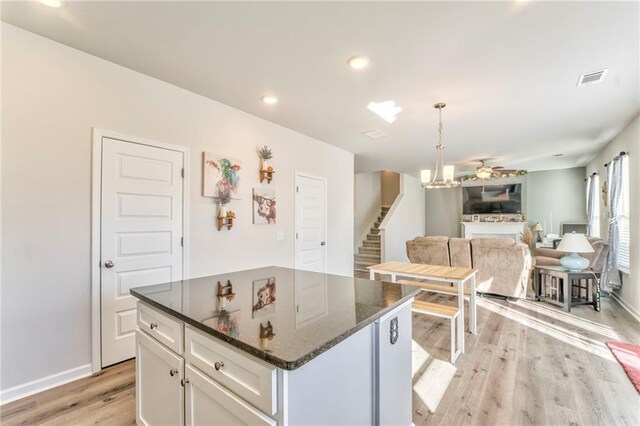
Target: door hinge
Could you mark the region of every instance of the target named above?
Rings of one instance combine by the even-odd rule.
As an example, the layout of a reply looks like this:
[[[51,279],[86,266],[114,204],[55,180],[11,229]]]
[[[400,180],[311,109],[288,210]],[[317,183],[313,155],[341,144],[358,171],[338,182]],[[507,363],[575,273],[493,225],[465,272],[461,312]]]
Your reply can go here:
[[[184,239],[185,238],[181,237],[181,242],[180,240],[181,247],[184,247]]]
[[[297,240],[298,238],[298,233],[295,234],[296,238]]]
[[[299,188],[300,187],[296,186],[296,192],[299,192]]]
[[[182,168],[181,171],[181,177],[184,178],[185,174],[184,168]]]

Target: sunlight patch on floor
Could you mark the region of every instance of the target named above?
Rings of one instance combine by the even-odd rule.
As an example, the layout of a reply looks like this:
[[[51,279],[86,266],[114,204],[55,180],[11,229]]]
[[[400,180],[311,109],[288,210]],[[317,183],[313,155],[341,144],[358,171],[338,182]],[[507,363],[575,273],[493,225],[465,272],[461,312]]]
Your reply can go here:
[[[416,374],[423,370],[426,365],[428,364],[432,357],[427,351],[414,340],[412,338],[412,378],[415,378]]]
[[[445,393],[457,370],[455,366],[448,362],[437,359],[433,359],[429,364],[413,386],[414,391],[431,412],[435,412],[437,407]]]
[[[590,332],[598,334],[613,340],[620,340],[620,336],[615,331],[612,327],[600,324],[596,322],[586,319],[577,316],[563,311],[556,310],[550,307],[542,305],[540,302],[534,302],[522,300],[519,300],[515,302],[509,302],[513,304],[554,319],[583,329]]]
[[[603,343],[562,327],[539,319],[487,299],[479,299],[477,305],[482,307],[528,327],[536,330],[560,341],[571,345],[579,349],[592,353],[602,358],[611,361],[615,361],[607,346]]]

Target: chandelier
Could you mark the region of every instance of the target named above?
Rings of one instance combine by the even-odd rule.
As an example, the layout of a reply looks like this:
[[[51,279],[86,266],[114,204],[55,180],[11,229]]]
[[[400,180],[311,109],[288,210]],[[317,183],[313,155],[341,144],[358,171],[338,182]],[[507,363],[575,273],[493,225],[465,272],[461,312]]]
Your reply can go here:
[[[439,135],[438,144],[436,145],[437,155],[436,165],[434,173],[432,178],[430,169],[421,170],[421,178],[422,186],[427,189],[438,188],[448,188],[460,186],[460,182],[454,180],[454,166],[452,165],[444,166],[444,146],[442,143],[442,132],[443,128],[442,119],[442,109],[447,105],[444,103],[436,103],[433,107],[439,110]]]

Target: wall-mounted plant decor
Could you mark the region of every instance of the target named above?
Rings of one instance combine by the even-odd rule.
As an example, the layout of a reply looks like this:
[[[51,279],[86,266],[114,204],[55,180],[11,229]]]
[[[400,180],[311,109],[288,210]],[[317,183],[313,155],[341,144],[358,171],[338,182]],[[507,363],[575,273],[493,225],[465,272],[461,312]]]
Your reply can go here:
[[[226,190],[230,192],[232,198],[238,199],[240,179],[241,162],[239,160],[229,157],[215,155],[209,152],[203,152],[203,179],[202,196],[209,197],[219,197],[221,191]]]
[[[258,155],[261,160],[260,177],[260,181],[261,183],[266,179],[269,184],[273,178],[273,174],[275,171],[269,162],[273,157],[272,150],[266,145],[258,149]]]

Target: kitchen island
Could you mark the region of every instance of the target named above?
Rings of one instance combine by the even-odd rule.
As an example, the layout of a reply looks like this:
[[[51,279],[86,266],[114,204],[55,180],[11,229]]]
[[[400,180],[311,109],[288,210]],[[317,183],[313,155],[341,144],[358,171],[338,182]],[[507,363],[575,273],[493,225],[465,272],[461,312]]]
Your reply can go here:
[[[232,425],[239,424],[292,425],[313,424],[332,425],[411,424],[412,385],[411,370],[411,302],[420,289],[411,286],[276,267],[269,267],[136,288],[130,291],[138,300],[136,342],[136,385],[137,423],[143,425]]]

